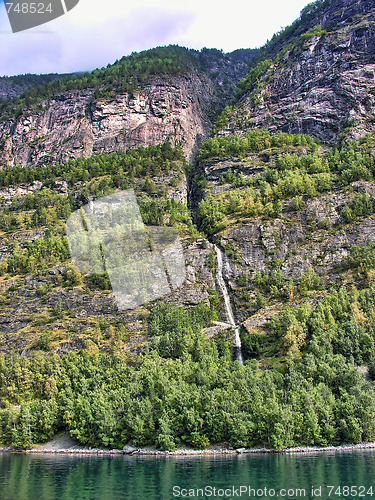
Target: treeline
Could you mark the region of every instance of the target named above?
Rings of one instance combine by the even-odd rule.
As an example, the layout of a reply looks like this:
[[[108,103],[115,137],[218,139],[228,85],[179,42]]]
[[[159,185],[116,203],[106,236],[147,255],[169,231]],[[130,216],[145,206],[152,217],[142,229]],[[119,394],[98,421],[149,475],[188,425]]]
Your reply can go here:
[[[279,49],[272,59],[270,57],[272,50],[268,52],[267,47],[260,50],[258,54],[252,63],[249,71],[245,77],[237,84],[236,93],[237,99],[247,92],[252,91],[253,104],[258,104],[256,96],[259,91],[267,85],[272,67],[280,62],[287,51],[292,51],[305,44],[313,37],[322,36],[328,33],[323,29],[321,25],[317,25],[298,35],[287,43],[285,43]],[[286,31],[283,31],[282,36],[286,36]]]
[[[0,83],[2,79],[3,80],[12,82],[13,84],[23,86],[23,85],[32,86],[36,86],[40,85],[45,84],[56,79],[64,77],[64,75],[59,74],[55,73],[50,73],[48,74],[23,74],[12,76],[4,76],[0,77]],[[65,75],[70,76],[72,75]]]
[[[357,220],[362,217],[367,217],[373,215],[375,212],[375,200],[369,196],[365,193],[356,193],[350,203],[343,206],[341,210],[341,214],[347,223],[351,223]]]
[[[201,145],[197,154],[197,159],[202,162],[213,158],[224,158],[230,156],[243,159],[252,153],[259,153],[274,148],[279,148],[285,146],[309,146],[310,154],[299,155],[295,153],[285,153],[275,151],[276,155],[275,166],[277,170],[303,169],[309,173],[324,172],[330,172],[339,174],[339,180],[342,185],[346,185],[358,180],[373,180],[375,172],[375,159],[373,153],[363,150],[367,139],[369,143],[371,139],[366,137],[362,143],[355,141],[344,145],[340,148],[331,148],[318,153],[318,141],[307,134],[293,134],[278,132],[273,134],[265,129],[253,129],[245,132],[243,136],[233,135],[219,137],[215,136],[208,139]],[[229,106],[225,113],[230,114]]]
[[[342,147],[341,149],[335,148],[328,149],[319,153],[314,146],[311,154],[299,155],[295,153],[283,153],[277,154],[274,167],[272,174],[268,171],[263,175],[278,175],[275,171],[280,172],[287,170],[298,170],[306,172],[310,174],[315,173],[330,173],[336,175],[336,180],[343,186],[359,180],[373,180],[375,172],[375,158],[372,153],[360,150],[358,143],[355,141]]]
[[[289,170],[280,175],[276,171],[270,170],[263,175],[259,177],[253,186],[238,187],[216,195],[209,194],[199,203],[198,214],[201,228],[210,235],[214,234],[226,228],[233,218],[247,218],[260,216],[277,217],[281,215],[282,211],[281,200],[288,198],[296,199],[301,195],[315,196],[321,192],[330,191],[332,184],[332,177],[327,173],[308,174],[304,172]],[[296,200],[295,207],[299,205]]]
[[[329,150],[325,153],[331,172],[337,172],[339,183],[344,186],[359,180],[374,180],[375,172],[375,158],[372,152],[361,151],[358,142],[354,141],[341,149],[333,149]]]
[[[105,185],[101,184],[101,193],[85,188],[78,196],[58,194],[47,188],[33,194],[26,195],[17,206],[18,200],[14,198],[15,202],[10,208],[6,208],[0,215],[0,230],[10,232],[41,227],[54,228],[65,222],[71,213],[87,202],[89,194],[108,195],[116,190],[111,182]],[[137,198],[143,221],[146,225],[172,225],[183,224],[191,226],[191,215],[186,205],[176,200],[160,196],[160,192],[156,189],[138,192]]]
[[[89,88],[94,90],[93,98],[108,97],[123,92],[133,92],[146,82],[151,75],[172,75],[186,71],[188,67],[197,63],[197,59],[193,56],[194,51],[174,44],[167,47],[159,47],[126,56],[112,64],[108,64],[105,68],[97,69],[92,72],[56,79],[44,85],[40,85],[25,92],[20,96],[8,101],[0,103],[0,115],[3,120],[20,116],[25,108],[36,107],[43,101],[63,92]]]
[[[78,204],[72,195],[63,195],[55,192],[48,188],[43,188],[42,190],[22,196],[13,198],[11,206],[4,208],[5,204],[3,201],[2,211],[0,214],[0,231],[15,231],[25,229],[30,229],[45,226],[49,228],[55,227],[61,221],[67,219],[76,205],[78,209]]]
[[[269,54],[279,50],[280,42],[284,44],[294,36],[299,35],[304,37],[303,27],[314,21],[321,11],[330,5],[333,0],[316,0],[307,5],[301,10],[300,15],[291,25],[289,25],[279,32],[274,34],[270,41],[268,41],[262,50]]]
[[[119,151],[112,153],[104,153],[86,158],[82,157],[59,164],[47,165],[33,167],[25,166],[11,166],[5,167],[0,170],[0,186],[9,186],[42,181],[45,186],[49,188],[58,177],[71,185],[78,182],[86,182],[94,178],[109,175],[113,176],[114,183],[120,187],[124,184],[128,185],[137,177],[151,176],[170,171],[176,166],[173,162],[183,161],[184,157],[181,147],[173,148],[168,141],[160,145],[131,149],[125,152]]]
[[[351,309],[357,311],[357,323],[361,326],[361,315],[370,315],[374,293],[348,295],[343,290],[324,302],[314,311],[294,311],[272,323],[273,333],[286,339],[296,337],[306,345],[302,359],[291,355],[284,371],[259,370],[256,363],[248,362],[243,365],[230,361],[228,341],[207,339],[200,331],[214,317],[210,306],[202,304],[192,312],[166,305],[157,307],[151,313],[149,320],[150,345],[145,354],[139,356],[131,366],[118,356],[94,355],[79,353],[62,356],[36,354],[29,358],[12,355],[6,359],[0,355],[0,439],[3,444],[24,448],[34,443],[48,440],[62,430],[83,443],[92,446],[119,448],[131,440],[135,446],[155,445],[160,449],[172,450],[181,444],[203,449],[211,443],[226,443],[234,447],[265,446],[279,448],[296,445],[322,445],[370,441],[375,438],[375,395],[372,381],[367,383],[353,362],[351,351],[347,353],[346,341],[355,342],[348,333],[357,327],[349,316]],[[366,350],[366,358],[373,353]]]
[[[375,243],[367,240],[366,244],[360,246],[356,245],[351,246],[347,255],[339,268],[347,271],[348,270],[352,271],[360,283],[364,286],[371,285],[375,276]]]
[[[292,146],[301,146],[299,145],[311,146],[317,141],[307,134],[292,134],[280,132],[273,134],[265,129],[254,129],[245,132],[243,136],[234,135],[219,137],[213,137],[208,139],[201,145],[197,154],[197,160],[202,161],[216,157],[221,158],[227,156],[233,156],[240,157],[250,153],[258,153],[273,147]],[[230,116],[231,108],[227,106],[225,113]]]
[[[261,59],[258,63],[253,63],[252,67],[244,79],[239,82],[236,89],[236,96],[239,97],[243,94],[249,90],[254,90],[254,87],[257,83],[259,87],[259,80],[265,78],[267,72],[272,65],[273,61],[270,59]]]

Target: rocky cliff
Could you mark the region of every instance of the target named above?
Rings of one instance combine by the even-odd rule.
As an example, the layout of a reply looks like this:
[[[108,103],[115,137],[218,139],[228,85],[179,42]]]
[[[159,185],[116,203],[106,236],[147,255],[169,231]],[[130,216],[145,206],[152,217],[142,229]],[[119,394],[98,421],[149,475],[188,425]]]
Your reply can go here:
[[[375,11],[373,2],[369,0],[333,0],[312,4],[304,9],[301,19],[276,37],[263,49],[262,60],[249,76],[242,88],[242,94],[221,133],[242,132],[251,127],[264,127],[272,131],[281,130],[287,132],[316,134],[323,142],[335,142],[344,137],[357,138],[373,130],[375,121],[375,81],[374,77],[375,61]]]
[[[168,140],[175,144],[179,142],[183,142],[185,152],[191,154],[199,137],[206,137],[212,125],[209,116],[210,105],[215,98],[215,93],[212,82],[195,74],[184,77],[175,77],[173,82],[157,77],[140,91],[129,94],[118,95],[113,99],[93,100],[93,90],[67,92],[50,100],[45,111],[35,114],[26,114],[15,122],[10,122],[0,125],[3,142],[2,160],[8,164],[41,164],[56,161],[62,162],[70,158],[87,157],[100,152],[108,152],[152,144],[158,144]],[[198,100],[198,89],[201,93]]]
[[[0,148],[3,165],[9,165],[0,176],[2,209],[0,244],[1,299],[0,324],[0,350],[8,351],[13,348],[26,353],[39,348],[58,352],[85,349],[91,352],[112,349],[115,344],[120,351],[138,352],[147,340],[144,334],[149,305],[119,314],[112,292],[83,277],[72,281],[68,258],[48,261],[42,269],[31,253],[52,235],[61,241],[63,213],[117,189],[134,188],[148,220],[175,226],[181,231],[186,265],[186,281],[180,289],[162,300],[189,308],[203,302],[217,308],[221,322],[228,320],[216,294],[214,242],[224,250],[224,277],[230,291],[236,320],[242,324],[242,336],[250,346],[253,333],[260,336],[258,354],[264,362],[287,351],[281,340],[268,335],[269,318],[280,314],[285,306],[316,305],[321,298],[342,285],[372,286],[375,274],[371,263],[357,267],[355,249],[364,246],[371,257],[374,243],[375,189],[374,131],[375,115],[374,7],[370,1],[323,1],[306,8],[298,21],[268,43],[234,92],[255,52],[239,51],[230,55],[215,51],[194,52],[187,67],[146,76],[140,83],[114,87],[87,86],[84,79],[40,102],[30,104],[0,123]],[[167,142],[181,148],[194,165],[187,170],[185,161],[166,146],[155,165],[152,160],[153,150],[139,152],[133,158],[113,157],[104,169],[107,153]],[[234,98],[215,123],[217,114]],[[343,149],[334,149],[331,143],[342,143]],[[227,327],[216,324],[214,333]],[[164,165],[162,173],[158,169],[159,159]],[[121,71],[114,68],[116,82]],[[24,169],[11,168],[17,164],[25,165]],[[67,164],[53,169],[55,162]],[[362,139],[351,144],[349,138]],[[254,355],[249,347],[247,357]]]
[[[25,107],[19,117],[0,122],[0,162],[7,164],[37,165],[105,152],[162,143],[168,140],[174,145],[181,144],[187,157],[191,158],[199,143],[209,135],[218,112],[223,108],[227,99],[232,96],[237,82],[246,74],[248,63],[256,51],[248,50],[227,54],[217,51],[204,50],[200,52],[193,51],[192,62],[184,71],[176,74],[150,76],[142,85],[130,92],[117,91],[114,97],[96,98],[95,88],[90,88],[59,93],[41,104],[38,110]]]

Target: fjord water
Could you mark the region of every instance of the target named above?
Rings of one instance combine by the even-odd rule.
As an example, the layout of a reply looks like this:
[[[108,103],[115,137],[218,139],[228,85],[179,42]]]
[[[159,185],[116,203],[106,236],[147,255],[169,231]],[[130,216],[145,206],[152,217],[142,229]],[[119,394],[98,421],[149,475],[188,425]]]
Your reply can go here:
[[[119,499],[144,500],[164,500],[180,498],[240,498],[228,490],[248,485],[257,490],[266,488],[275,490],[275,497],[292,499],[303,498],[354,498],[342,487],[358,486],[356,497],[370,499],[371,485],[375,496],[375,449],[302,454],[262,454],[227,456],[164,456],[160,457],[138,456],[115,456],[40,454],[31,455],[4,453],[0,454],[0,499],[5,500],[115,500]],[[272,498],[268,495],[255,495],[242,494],[242,498]],[[202,495],[197,489],[207,487],[211,487],[211,495]],[[282,490],[300,490],[289,495]],[[336,486],[330,496],[328,486]],[[300,492],[305,488],[305,496]],[[311,494],[313,486],[315,495]]]

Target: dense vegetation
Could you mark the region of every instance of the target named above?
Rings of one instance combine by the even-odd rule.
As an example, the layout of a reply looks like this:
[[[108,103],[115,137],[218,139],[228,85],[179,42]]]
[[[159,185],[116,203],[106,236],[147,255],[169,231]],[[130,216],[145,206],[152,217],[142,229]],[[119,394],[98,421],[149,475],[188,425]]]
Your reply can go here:
[[[170,172],[175,161],[183,161],[184,157],[181,148],[172,148],[169,142],[156,146],[142,147],[124,152],[120,151],[113,153],[104,153],[88,158],[80,158],[68,161],[62,164],[45,165],[34,167],[23,166],[5,167],[0,170],[0,186],[18,185],[24,183],[31,183],[35,181],[42,181],[45,187],[50,187],[57,178],[63,180],[71,186],[79,182],[87,182],[95,178],[111,176],[111,180],[115,187],[127,188],[133,182],[136,177],[141,178],[158,175],[162,172]],[[100,192],[91,194],[103,194]]]
[[[358,180],[372,181],[375,177],[375,159],[373,154],[366,151],[362,144],[354,141],[340,149],[321,149],[316,141],[308,135],[290,134],[279,132],[272,135],[268,130],[254,129],[241,136],[212,137],[203,143],[198,152],[198,157],[201,162],[214,159],[226,158],[243,160],[243,163],[235,162],[236,174],[230,167],[220,179],[221,184],[231,184],[231,189],[215,195],[207,193],[199,204],[198,213],[201,226],[208,234],[213,235],[223,230],[233,221],[259,216],[279,217],[283,210],[298,210],[304,207],[303,196],[310,198],[331,190],[334,185],[345,187]],[[349,205],[341,208],[343,219],[347,222],[352,222],[357,218],[374,214],[373,199],[365,194],[357,194]],[[250,165],[263,167],[263,171],[257,176],[245,177],[241,169],[243,164],[244,171]],[[204,192],[208,184],[204,180],[196,185]],[[258,158],[258,163],[254,163],[254,158]],[[258,157],[259,152],[264,154]]]
[[[141,214],[146,225],[169,225],[177,227],[181,232],[193,235],[198,234],[192,223],[190,211],[183,203],[167,197],[168,188],[176,185],[183,178],[186,165],[181,149],[172,148],[168,142],[160,145],[109,154],[102,154],[89,158],[81,158],[61,164],[35,167],[6,167],[0,171],[0,186],[6,186],[43,180],[43,189],[28,194],[14,197],[11,203],[2,200],[2,213],[0,213],[0,230],[9,233],[21,230],[43,229],[44,233],[33,241],[27,241],[21,245],[16,240],[9,245],[7,255],[0,264],[0,275],[21,275],[45,270],[53,265],[70,259],[64,223],[71,213],[87,203],[90,196],[98,197],[108,195],[119,189],[135,189]],[[151,179],[159,175],[169,175],[171,178],[169,186],[155,184]],[[53,186],[63,180],[67,183],[67,193],[57,193]]]
[[[322,302],[314,312],[306,308],[288,312],[271,324],[272,334],[283,338],[291,356],[284,371],[260,371],[255,363],[249,362],[242,366],[230,360],[229,349],[202,335],[201,328],[212,319],[212,310],[202,304],[192,313],[165,304],[154,309],[149,318],[150,348],[130,366],[119,356],[71,354],[62,357],[37,354],[29,359],[13,355],[5,360],[0,358],[0,435],[2,443],[27,448],[33,443],[47,440],[60,431],[67,431],[82,443],[98,446],[121,447],[130,440],[137,446],[155,445],[159,448],[171,450],[182,444],[203,448],[214,442],[226,442],[235,447],[264,445],[279,448],[296,444],[321,445],[349,442],[355,443],[375,439],[375,394],[372,382],[366,382],[353,363],[374,355],[374,323],[365,324],[373,313],[375,293],[372,289],[361,293],[340,291]],[[306,354],[300,361],[297,355],[302,348]],[[349,313],[354,310],[356,314],[353,319]]]
[[[332,375],[341,363],[352,365],[354,378],[360,377],[357,365],[368,366],[370,379],[374,380],[375,370],[374,298],[375,254],[373,242],[361,246],[349,245],[348,254],[329,276],[321,276],[310,268],[297,278],[287,277],[282,269],[283,259],[276,256],[276,252],[266,250],[266,270],[255,272],[250,268],[247,274],[238,274],[232,298],[246,311],[246,319],[258,311],[272,318],[261,327],[242,328],[241,336],[245,360],[253,359],[285,382],[292,373],[293,384],[299,379],[301,393],[309,386],[309,409],[314,408],[312,420],[301,408],[301,422],[314,421],[322,445],[328,437],[323,428],[334,437],[333,428],[340,422],[345,425],[346,431],[356,426],[354,416],[336,414],[331,421],[330,415],[333,399],[340,406],[354,411],[361,400],[360,390],[350,397],[345,388],[348,372],[343,377],[342,382],[327,381],[328,372]],[[312,137],[279,133],[273,135],[265,130],[251,130],[240,136],[214,137],[203,143],[198,154],[201,163],[209,161],[212,176],[216,163],[221,171],[223,164],[227,166],[218,183],[226,186],[222,192],[202,178],[197,182],[204,196],[198,207],[201,228],[226,244],[225,249],[234,266],[243,260],[234,242],[227,238],[231,233],[222,231],[238,223],[251,223],[256,218],[263,219],[266,228],[268,218],[278,218],[287,223],[292,220],[295,212],[302,211],[309,200],[334,190],[348,200],[335,208],[340,216],[333,227],[328,219],[314,217],[307,221],[308,233],[321,232],[318,242],[348,224],[359,223],[375,213],[375,201],[370,183],[375,178],[375,159],[372,151],[373,135],[337,148],[321,147]],[[293,413],[293,405],[298,399],[292,384],[284,387],[288,415]],[[324,393],[321,406],[325,413],[321,421],[314,402],[320,389]],[[295,431],[294,424],[283,422],[286,435]],[[367,382],[369,398],[374,401],[373,382]],[[335,396],[336,387],[345,398],[345,403]],[[230,106],[222,115],[223,120],[231,111]],[[299,441],[285,438],[289,445]],[[304,433],[311,434],[312,430],[305,427]],[[368,422],[373,426],[374,420],[372,415]],[[272,234],[276,241],[279,235]],[[339,283],[346,284],[339,289]]]
[[[306,134],[291,134],[280,132],[272,135],[267,129],[254,129],[248,131],[242,136],[234,135],[219,137],[212,137],[208,139],[201,145],[197,155],[198,161],[203,161],[214,157],[222,158],[226,156],[235,156],[243,159],[248,153],[257,153],[274,147],[289,146],[304,146],[316,144],[316,140]]]
[[[54,342],[76,333],[75,312],[61,302],[47,301],[48,292],[64,286],[92,298],[98,290],[110,290],[108,274],[83,275],[68,263],[69,253],[63,224],[67,217],[93,197],[105,196],[119,189],[134,188],[144,223],[151,225],[172,225],[194,240],[194,251],[209,246],[192,222],[187,206],[168,197],[169,191],[182,180],[187,166],[180,149],[166,144],[69,161],[63,164],[34,167],[5,167],[0,172],[0,187],[42,181],[43,189],[1,201],[0,227],[7,255],[0,263],[0,274],[4,292],[0,294],[2,314],[13,299],[43,297],[45,308],[23,319],[35,336],[25,355],[0,355],[0,443],[23,449],[50,439],[60,432],[67,432],[81,443],[96,447],[120,448],[129,442],[138,447],[151,446],[170,451],[184,444],[201,450],[216,442],[235,447],[267,446],[275,449],[297,445],[332,445],[375,441],[375,243],[352,244],[356,225],[375,214],[375,195],[370,183],[375,180],[374,135],[329,150],[307,134],[270,133],[266,130],[250,130],[240,136],[212,137],[201,145],[196,159],[211,166],[225,158],[228,166],[212,189],[202,170],[194,177],[193,189],[202,196],[195,217],[201,231],[212,241],[220,241],[234,269],[232,303],[243,305],[242,316],[251,319],[254,312],[268,319],[255,328],[245,322],[240,330],[245,364],[235,362],[230,330],[224,330],[210,339],[203,330],[219,319],[221,306],[218,292],[209,289],[207,301],[190,308],[161,303],[144,306],[128,331],[127,315],[91,318],[84,308],[85,335],[79,351],[57,357]],[[58,91],[95,87],[94,98],[120,91],[132,92],[152,74],[175,74],[200,61],[195,52],[175,47],[153,49],[124,58],[102,70],[53,83],[27,93],[0,109],[5,114],[20,114],[25,106],[35,106]],[[341,230],[349,238],[338,240],[339,257],[328,276],[309,268],[295,277],[276,254],[277,228],[272,231],[275,247],[264,245],[264,268],[241,273],[242,255],[223,231],[236,223],[246,223],[255,219],[292,225],[297,220],[302,227],[287,250],[292,254],[310,238],[318,244]],[[320,25],[302,29],[329,0],[320,0],[302,10],[301,18],[270,41],[238,89],[238,97],[250,90],[254,104],[268,74],[281,57],[273,52],[281,37],[289,42],[283,49],[302,46],[312,35],[326,35]],[[330,193],[337,198],[335,222],[316,214],[300,215],[310,200]],[[225,127],[235,110],[230,104],[219,117],[214,131]],[[143,342],[141,349],[127,350],[127,341],[133,331]],[[215,270],[215,251],[211,251],[206,260],[207,268]],[[315,259],[326,258],[324,244]],[[50,268],[62,263],[60,270]],[[21,239],[28,232],[31,239]]]

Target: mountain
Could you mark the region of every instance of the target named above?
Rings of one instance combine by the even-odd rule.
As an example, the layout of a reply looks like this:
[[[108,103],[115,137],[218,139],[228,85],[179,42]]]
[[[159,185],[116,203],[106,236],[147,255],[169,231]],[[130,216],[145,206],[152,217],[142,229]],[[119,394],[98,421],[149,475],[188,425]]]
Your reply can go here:
[[[19,96],[30,89],[38,86],[43,85],[56,79],[67,78],[73,76],[73,74],[62,75],[58,74],[46,74],[42,75],[30,74],[26,74],[24,75],[20,75],[8,77],[0,77],[0,100],[8,100]]]
[[[63,431],[89,446],[122,447],[127,443],[169,450],[184,445],[202,449],[214,443],[238,448],[260,446],[275,448],[362,442],[375,440],[375,171],[373,109],[373,19],[375,8],[369,0],[325,0],[307,6],[293,24],[277,34],[260,50],[239,50],[227,55],[212,49],[197,51],[174,46],[161,47],[123,58],[108,67],[43,85],[1,104],[0,237],[0,442],[25,449]],[[124,311],[118,306],[105,265],[110,232],[99,198],[115,201],[122,190],[137,204],[136,219],[143,232],[131,236],[140,249],[161,248],[159,275],[172,284],[184,276],[169,266],[173,253],[167,253],[168,236],[179,234],[186,272],[182,285],[159,298]],[[101,272],[88,273],[71,265],[66,223],[71,214],[89,244],[84,256],[94,255]],[[102,217],[104,243],[93,251],[97,227],[87,222],[88,206]],[[115,232],[115,260],[121,260],[130,243],[119,224]],[[242,357],[237,354],[240,336]]]
[[[48,241],[49,226],[53,237],[61,242],[61,213],[68,213],[97,196],[110,193],[115,187],[134,188],[144,217],[151,225],[169,221],[177,223],[184,238],[185,256],[189,272],[185,288],[169,298],[173,304],[194,306],[201,300],[208,302],[215,285],[212,268],[205,262],[212,260],[213,252],[210,243],[203,249],[197,241],[201,236],[193,226],[187,206],[189,169],[183,154],[190,157],[197,146],[211,131],[214,120],[228,99],[234,97],[236,84],[246,73],[250,61],[257,51],[239,50],[227,55],[212,49],[204,49],[200,52],[172,46],[158,48],[129,56],[94,72],[57,80],[35,88],[4,104],[2,108],[4,119],[0,124],[2,132],[2,153],[7,165],[1,172],[1,193],[4,212],[2,228],[5,232],[0,251],[6,277],[9,266],[12,284],[6,280],[6,289],[14,288],[9,306],[0,319],[0,329],[7,334],[0,342],[4,351],[14,348],[26,352],[34,345],[40,322],[44,320],[50,329],[49,312],[57,307],[77,313],[69,322],[79,336],[71,341],[64,334],[54,348],[58,352],[65,352],[85,345],[85,330],[95,326],[103,314],[117,322],[118,313],[114,297],[99,289],[108,287],[108,280],[89,284],[93,292],[75,289],[73,293],[55,286],[61,283],[70,286],[65,279],[65,266],[60,264],[64,251],[52,260],[39,254],[37,259],[42,265],[35,268],[36,276],[28,278],[31,268],[13,260],[19,249],[28,263],[32,257],[34,242]],[[126,349],[136,349],[145,341],[139,319],[140,311],[124,312],[129,335]],[[154,150],[150,145],[164,143],[168,140],[179,149],[174,152],[163,148]],[[50,221],[37,215],[46,210],[56,212]],[[60,314],[59,326],[65,331],[66,317]],[[41,270],[53,264],[47,279]],[[20,223],[15,225],[11,221],[17,215]],[[159,217],[149,214],[150,210],[159,212]],[[129,161],[133,164],[129,179]],[[128,147],[144,146],[133,151]],[[39,294],[38,289],[45,289],[46,293]]]
[[[0,123],[0,160],[8,164],[37,165],[105,152],[160,143],[169,140],[174,144],[181,143],[186,155],[190,158],[200,141],[208,136],[218,112],[224,107],[224,101],[233,95],[235,84],[246,74],[248,63],[257,51],[245,50],[225,54],[215,50],[203,50],[199,52],[178,47],[163,47],[125,57],[106,68],[64,80],[58,80],[32,90],[19,98],[4,104],[0,112],[7,118]]]
[[[371,0],[350,1],[327,0],[308,5],[302,12],[300,19],[272,39],[262,50],[258,61],[239,86],[237,100],[228,113],[222,127],[222,134],[233,133],[255,127],[264,127],[272,131],[280,130],[285,132],[304,133],[319,137],[323,142],[336,143],[344,137],[356,139],[374,130],[375,81],[374,77],[375,51],[374,9]]]
[[[225,274],[238,320],[242,320],[244,344],[249,343],[249,350],[267,366],[281,360],[283,354],[293,351],[295,356],[306,346],[305,340],[285,334],[287,339],[270,334],[271,319],[279,316],[287,303],[296,310],[306,304],[314,308],[324,297],[343,284],[366,286],[351,258],[357,251],[370,252],[373,244],[374,168],[374,106],[373,21],[375,10],[371,1],[323,1],[307,6],[297,21],[273,38],[260,52],[250,67],[250,71],[237,87],[237,95],[220,115],[214,127],[215,134],[201,145],[197,155],[197,170],[205,181],[196,197],[195,207],[198,225],[226,252]]]

